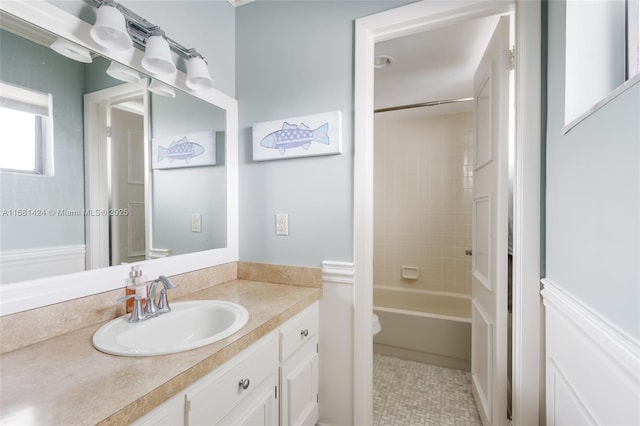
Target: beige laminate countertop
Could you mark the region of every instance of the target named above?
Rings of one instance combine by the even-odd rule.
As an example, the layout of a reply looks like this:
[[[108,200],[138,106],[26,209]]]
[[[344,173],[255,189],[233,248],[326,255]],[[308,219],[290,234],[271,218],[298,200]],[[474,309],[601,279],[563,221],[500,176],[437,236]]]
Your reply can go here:
[[[235,280],[205,289],[176,300],[220,299],[238,303],[249,311],[249,321],[240,331],[223,340],[204,347],[174,354],[148,357],[124,357],[108,355],[98,351],[91,344],[93,333],[103,324],[95,324],[0,356],[0,424],[64,425],[127,424],[143,415],[229,359],[320,298],[322,289],[244,280]]]

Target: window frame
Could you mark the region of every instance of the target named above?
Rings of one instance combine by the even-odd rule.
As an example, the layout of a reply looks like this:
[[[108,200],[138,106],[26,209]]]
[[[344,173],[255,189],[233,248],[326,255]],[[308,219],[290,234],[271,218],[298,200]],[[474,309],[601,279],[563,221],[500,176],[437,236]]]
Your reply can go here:
[[[565,134],[584,120],[619,96],[640,81],[640,0],[625,0],[624,11],[624,48],[622,69],[623,75],[622,82],[608,91],[606,95],[592,104],[583,106],[583,112],[567,121],[567,103],[571,99],[567,92],[566,81],[570,77],[567,72],[567,60],[565,57],[565,123],[562,129],[562,133]],[[565,54],[567,58],[571,53],[567,47],[565,38]],[[568,21],[568,17],[565,15],[565,25]]]
[[[54,144],[52,94],[40,92],[36,90],[20,86],[0,80],[0,106],[7,109],[31,114],[35,117],[34,124],[35,128],[34,139],[34,170],[0,167],[0,173],[7,173],[37,176],[54,176],[53,148]]]

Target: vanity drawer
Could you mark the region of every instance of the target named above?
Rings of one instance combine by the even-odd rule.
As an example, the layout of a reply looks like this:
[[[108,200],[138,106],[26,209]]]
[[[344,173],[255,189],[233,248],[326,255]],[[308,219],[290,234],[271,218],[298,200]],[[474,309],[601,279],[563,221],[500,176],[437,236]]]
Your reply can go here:
[[[317,340],[319,329],[319,303],[315,302],[307,308],[287,322],[287,324],[280,329],[280,360],[285,361],[302,346],[309,341]]]
[[[185,396],[186,403],[185,416],[188,425],[216,424],[221,420],[235,407],[251,395],[252,391],[276,372],[278,367],[278,342],[276,333],[271,333],[230,361],[224,364],[195,386],[188,390]],[[239,383],[247,379],[245,390]]]

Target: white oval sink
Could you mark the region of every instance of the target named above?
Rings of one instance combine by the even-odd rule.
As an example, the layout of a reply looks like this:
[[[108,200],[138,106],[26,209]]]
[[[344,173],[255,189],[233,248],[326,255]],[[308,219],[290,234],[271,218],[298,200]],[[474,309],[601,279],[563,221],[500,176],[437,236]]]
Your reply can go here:
[[[100,327],[93,336],[93,344],[96,349],[109,354],[124,356],[145,356],[169,354],[188,350],[207,345],[226,338],[242,328],[248,322],[249,314],[245,308],[235,303],[215,300],[207,301],[190,301],[171,303],[172,311],[137,323],[128,323],[129,314],[117,318]]]

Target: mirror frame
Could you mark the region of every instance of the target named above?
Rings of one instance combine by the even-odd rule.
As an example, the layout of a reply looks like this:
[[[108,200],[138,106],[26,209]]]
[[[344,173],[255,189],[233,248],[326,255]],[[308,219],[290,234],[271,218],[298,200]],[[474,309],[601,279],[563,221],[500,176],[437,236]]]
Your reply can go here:
[[[192,92],[185,84],[186,76],[184,72],[179,71],[173,75],[156,79],[223,109],[226,113],[226,148],[227,192],[226,197],[227,243],[226,248],[216,249],[134,263],[142,266],[145,277],[153,277],[159,275],[175,275],[239,260],[238,193],[238,108],[236,100],[214,89],[201,93]],[[123,288],[131,265],[120,265],[64,275],[0,285],[0,316],[6,315],[108,291]],[[89,33],[91,25],[46,1],[3,0],[0,4],[0,10],[91,50],[110,60],[114,60],[146,74],[141,65],[143,52],[135,48],[122,52],[108,51],[94,42]],[[91,190],[87,187],[84,195]],[[84,181],[88,183],[87,175]],[[85,205],[89,205],[86,198]]]

